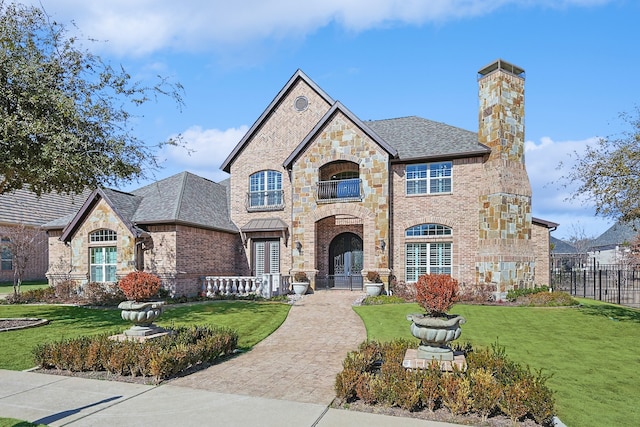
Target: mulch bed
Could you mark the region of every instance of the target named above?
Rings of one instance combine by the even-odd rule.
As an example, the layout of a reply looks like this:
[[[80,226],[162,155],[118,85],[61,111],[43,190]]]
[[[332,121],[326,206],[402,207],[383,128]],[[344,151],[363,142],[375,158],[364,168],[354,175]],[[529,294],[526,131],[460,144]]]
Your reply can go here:
[[[45,319],[31,318],[4,318],[0,320],[0,332],[2,332],[27,328],[40,326],[45,325],[49,323],[49,321]]]

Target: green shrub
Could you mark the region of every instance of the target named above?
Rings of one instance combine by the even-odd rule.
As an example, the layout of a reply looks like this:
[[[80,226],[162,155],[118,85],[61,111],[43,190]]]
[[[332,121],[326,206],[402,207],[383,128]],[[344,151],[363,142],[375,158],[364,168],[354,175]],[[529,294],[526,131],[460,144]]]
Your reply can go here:
[[[467,366],[464,371],[454,367],[452,372],[442,372],[438,362],[434,361],[425,369],[405,369],[402,364],[407,349],[416,344],[404,339],[382,343],[373,341],[361,343],[358,351],[350,352],[343,362],[343,370],[337,375],[335,386],[337,397],[348,403],[358,398],[367,404],[378,404],[413,411],[423,409],[432,411],[445,406],[454,416],[471,412],[478,414],[485,423],[492,414],[504,413],[514,422],[528,416],[539,424],[547,426],[555,413],[553,393],[546,385],[547,378],[540,372],[534,373],[507,358],[504,347],[496,343],[489,348],[474,349],[468,343],[462,347],[466,353]]]
[[[471,385],[469,379],[459,371],[454,371],[454,372],[443,375],[440,382],[440,394],[443,406],[450,410],[452,414],[459,415],[467,413],[471,408],[472,397],[471,396]]]
[[[522,298],[521,305],[528,306],[547,307],[575,306],[579,303],[566,292],[553,291],[555,292],[542,292],[528,295]],[[520,302],[519,298],[518,302]]]
[[[225,328],[195,326],[189,328],[183,327],[174,329],[173,333],[157,339],[139,342],[129,340],[120,342],[111,340],[107,334],[90,337],[83,337],[38,345],[34,350],[34,361],[44,369],[54,368],[75,371],[106,371],[120,375],[143,376],[153,376],[158,382],[198,364],[212,362],[222,356],[230,354],[236,349],[238,337],[236,332]]]
[[[392,295],[394,296],[386,295],[379,295],[377,296],[368,296],[362,301],[361,305],[375,305],[392,304],[396,304],[405,303],[405,300],[398,296]]]
[[[516,301],[520,297],[530,295],[542,292],[548,292],[549,290],[548,286],[539,286],[541,287],[527,288],[513,289],[508,291],[506,297],[507,300],[512,302]]]

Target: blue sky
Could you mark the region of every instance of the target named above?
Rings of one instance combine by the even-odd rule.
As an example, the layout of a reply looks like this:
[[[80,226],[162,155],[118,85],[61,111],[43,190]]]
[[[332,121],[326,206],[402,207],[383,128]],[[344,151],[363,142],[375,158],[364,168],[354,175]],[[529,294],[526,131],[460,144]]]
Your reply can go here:
[[[556,168],[561,161],[571,167],[570,153],[579,152],[599,137],[615,135],[630,128],[618,118],[620,112],[632,113],[640,101],[640,56],[638,52],[640,3],[636,0],[238,0],[234,2],[215,0],[108,0],[41,0],[48,13],[59,22],[74,22],[83,35],[101,41],[84,45],[112,63],[123,65],[137,80],[148,81],[158,73],[184,85],[186,107],[180,112],[167,99],[141,109],[136,133],[151,144],[181,133],[194,153],[172,148],[159,152],[164,168],[154,174],[157,180],[186,169],[217,182],[227,176],[218,167],[238,141],[298,68],[363,120],[415,115],[474,131],[478,128],[477,70],[499,58],[526,69],[525,93],[526,163],[533,190],[533,216],[562,224],[552,235],[563,239],[576,234],[598,237],[613,221],[595,217],[591,205],[565,201],[569,191],[558,184],[563,171]],[[136,188],[146,181],[125,188]]]

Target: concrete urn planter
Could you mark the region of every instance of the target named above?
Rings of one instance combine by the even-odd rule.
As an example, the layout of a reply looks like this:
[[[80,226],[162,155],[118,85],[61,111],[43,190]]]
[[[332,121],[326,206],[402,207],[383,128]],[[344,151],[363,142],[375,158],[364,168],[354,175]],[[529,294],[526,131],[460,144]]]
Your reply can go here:
[[[304,295],[308,290],[309,282],[292,282],[292,286],[293,290],[296,295]]]
[[[384,285],[383,283],[369,282],[365,281],[364,285],[365,291],[366,292],[368,296],[377,296],[381,294],[382,289]]]
[[[162,314],[164,303],[163,301],[155,302],[147,302],[123,301],[118,306],[121,310],[121,316],[123,320],[130,321],[135,325],[123,333],[128,336],[146,336],[158,333],[165,330],[152,324]]]
[[[466,318],[456,315],[448,315],[445,317],[432,317],[428,315],[420,313],[407,315],[407,320],[412,321],[410,329],[413,336],[421,340],[421,343],[418,349],[417,357],[421,359],[434,359],[444,361],[450,361],[454,360],[453,350],[448,345],[448,343],[460,337],[461,333],[460,325],[466,323]]]

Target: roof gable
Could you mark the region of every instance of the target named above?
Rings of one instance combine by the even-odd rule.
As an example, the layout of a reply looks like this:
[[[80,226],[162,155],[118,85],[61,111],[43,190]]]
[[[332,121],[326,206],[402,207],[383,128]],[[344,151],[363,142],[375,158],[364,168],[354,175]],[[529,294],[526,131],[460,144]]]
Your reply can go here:
[[[85,220],[92,210],[99,202],[100,200],[104,200],[129,231],[135,236],[140,236],[144,232],[135,226],[131,220],[131,214],[135,211],[141,200],[134,195],[110,189],[95,189],[85,202],[63,229],[60,241],[68,241]],[[48,228],[52,228],[52,224],[47,224]]]
[[[290,169],[292,164],[310,143],[335,116],[337,113],[341,113],[345,116],[390,155],[392,158],[397,157],[398,153],[396,149],[390,145],[342,104],[341,102],[336,101],[329,110],[296,148],[282,164],[286,169]]]
[[[302,81],[310,87],[331,106],[335,101],[325,92],[302,71],[299,68],[288,81],[244,136],[221,165],[220,169],[230,174],[231,165],[246,145],[267,120],[271,114],[298,82]]]

